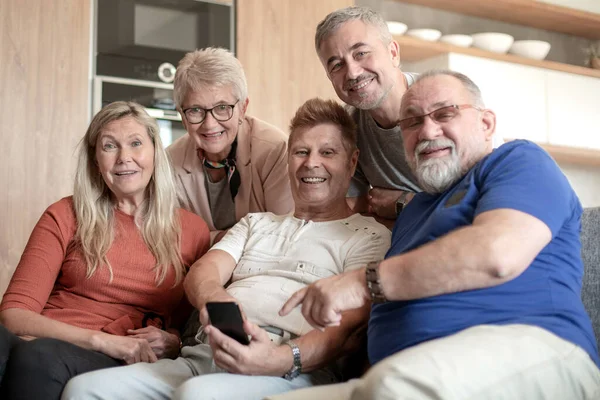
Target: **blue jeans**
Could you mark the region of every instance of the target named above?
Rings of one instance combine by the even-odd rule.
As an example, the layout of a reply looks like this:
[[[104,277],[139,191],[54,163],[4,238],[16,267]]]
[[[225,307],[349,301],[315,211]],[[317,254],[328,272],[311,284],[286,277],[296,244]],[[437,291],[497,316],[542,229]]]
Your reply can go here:
[[[63,393],[62,399],[99,399],[116,400],[120,399],[201,400],[215,399],[240,400],[261,399],[268,396],[315,385],[335,382],[334,375],[325,370],[321,370],[308,374],[302,374],[291,382],[280,377],[266,376],[250,376],[233,374],[222,372],[213,362],[210,346],[202,344],[182,348],[182,356],[175,360],[164,359],[153,363],[139,363],[123,367],[93,372],[76,377],[69,382]]]
[[[70,343],[55,339],[43,338],[27,341],[19,338],[0,324],[0,398],[4,400],[37,400],[58,400],[64,387],[69,379],[79,374],[103,368],[114,367],[122,364],[118,361],[101,353],[82,348]]]

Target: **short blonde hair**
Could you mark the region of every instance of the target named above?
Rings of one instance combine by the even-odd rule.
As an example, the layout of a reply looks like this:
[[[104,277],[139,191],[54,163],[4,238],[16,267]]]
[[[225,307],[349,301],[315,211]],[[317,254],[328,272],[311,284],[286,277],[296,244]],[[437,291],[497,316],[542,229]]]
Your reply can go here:
[[[221,48],[208,47],[208,48],[193,51],[186,54],[180,61],[177,68],[174,81],[174,100],[177,107],[182,109],[182,104],[185,97],[189,91],[196,91],[211,86],[220,86],[231,85],[235,95],[238,99],[240,103],[244,103],[248,95],[247,83],[244,71],[242,66],[238,59],[228,50]]]
[[[158,126],[155,120],[149,116],[141,105],[133,102],[118,101],[107,105],[95,115],[79,145],[79,158],[75,179],[73,199],[77,223],[76,238],[79,242],[87,264],[87,278],[91,277],[100,265],[107,265],[112,279],[112,270],[106,256],[114,240],[114,203],[111,192],[100,173],[96,159],[96,145],[99,134],[110,122],[130,116],[145,127],[154,147],[154,170],[146,191],[147,196],[136,221],[146,244],[156,259],[157,286],[161,284],[166,277],[169,268],[173,266],[175,273],[175,282],[179,282],[183,279],[185,268],[180,252],[181,229],[177,207],[176,185],[172,168],[161,141]]]

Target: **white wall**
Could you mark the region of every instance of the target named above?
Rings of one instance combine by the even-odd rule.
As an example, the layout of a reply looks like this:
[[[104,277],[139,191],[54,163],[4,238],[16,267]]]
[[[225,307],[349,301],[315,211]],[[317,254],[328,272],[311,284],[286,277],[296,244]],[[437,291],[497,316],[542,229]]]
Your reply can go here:
[[[572,186],[579,197],[581,202],[584,207],[596,207],[600,206],[600,167],[585,166],[569,164],[558,164],[569,180]]]

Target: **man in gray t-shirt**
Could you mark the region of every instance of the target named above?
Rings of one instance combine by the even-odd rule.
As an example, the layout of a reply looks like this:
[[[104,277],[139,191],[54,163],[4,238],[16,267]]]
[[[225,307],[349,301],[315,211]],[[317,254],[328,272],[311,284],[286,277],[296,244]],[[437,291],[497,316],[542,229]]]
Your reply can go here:
[[[315,37],[315,46],[320,59],[339,98],[349,105],[349,110],[358,126],[358,145],[360,153],[357,171],[348,192],[348,201],[355,211],[373,213],[380,217],[380,222],[387,222],[389,226],[394,222],[397,214],[419,189],[417,181],[407,165],[398,124],[401,98],[414,79],[414,75],[400,71],[400,54],[398,42],[394,41],[382,17],[367,7],[349,7],[332,12],[318,25]]]

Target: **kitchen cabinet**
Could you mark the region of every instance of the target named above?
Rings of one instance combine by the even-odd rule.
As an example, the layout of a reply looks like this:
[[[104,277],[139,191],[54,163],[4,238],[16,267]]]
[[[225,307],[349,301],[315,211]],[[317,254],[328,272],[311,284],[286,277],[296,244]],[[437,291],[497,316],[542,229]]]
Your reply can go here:
[[[490,60],[481,58],[452,53],[415,63],[404,63],[404,71],[423,72],[429,69],[439,68],[450,69],[467,75],[480,87],[486,106],[495,111],[497,118],[497,132],[502,138],[525,139],[541,143],[548,143],[548,137],[545,99],[546,95],[545,78],[545,71],[532,67]]]
[[[600,108],[600,80],[576,75],[547,71],[547,104],[548,108],[549,144],[579,148],[583,147],[598,150],[600,149],[600,129],[597,122]],[[596,157],[600,160],[600,150]]]
[[[0,94],[0,138],[3,154],[0,160],[0,222],[0,297],[4,292],[33,227],[47,206],[63,197],[72,193],[76,145],[85,132],[88,123],[90,106],[89,74],[90,68],[90,30],[91,0],[1,0],[0,6],[0,80],[2,87]]]
[[[338,99],[317,56],[314,46],[314,37],[317,24],[331,11],[355,4],[353,0],[311,0],[306,2],[290,0],[238,0],[236,9],[237,23],[237,55],[244,67],[249,87],[249,105],[248,114],[264,120],[287,132],[290,121],[298,107],[307,100],[314,97]]]

